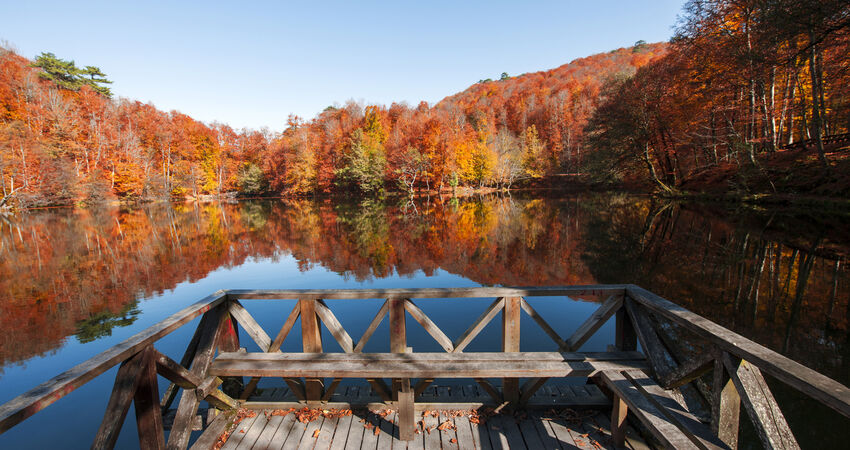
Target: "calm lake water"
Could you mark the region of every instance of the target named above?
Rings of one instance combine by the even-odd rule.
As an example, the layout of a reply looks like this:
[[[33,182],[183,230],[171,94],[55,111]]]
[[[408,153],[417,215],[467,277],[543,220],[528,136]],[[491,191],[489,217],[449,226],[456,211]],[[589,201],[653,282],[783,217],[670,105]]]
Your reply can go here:
[[[486,285],[558,285],[612,283],[636,283],[850,386],[850,346],[848,342],[850,275],[846,265],[850,244],[845,218],[821,213],[763,209],[736,210],[727,205],[668,203],[643,197],[605,193],[562,198],[486,197],[465,199],[438,198],[340,203],[329,201],[248,201],[226,204],[153,205],[134,209],[47,210],[0,218],[0,404],[153,324],[220,288],[456,287]],[[115,374],[114,369],[0,436],[0,448],[88,448],[101,420]],[[771,380],[778,401],[804,447],[839,447],[843,440],[833,430],[847,429],[848,421]],[[485,309],[488,300],[422,302],[421,307],[453,339]],[[566,337],[597,307],[595,297],[571,301],[538,299],[534,305]],[[379,304],[329,304],[355,339],[366,328]],[[271,335],[281,326],[291,305],[261,301],[244,303]],[[194,329],[190,324],[157,343],[158,349],[178,360]],[[523,322],[522,350],[552,350],[551,342],[531,321]],[[418,327],[409,325],[409,343],[418,351],[439,351],[437,344]],[[497,350],[500,330],[492,323],[470,349]],[[582,349],[603,351],[614,335],[611,322]],[[136,434],[131,411],[118,447],[135,447]],[[367,351],[389,350],[380,328]],[[283,350],[300,351],[300,341],[288,337]],[[751,436],[749,425],[744,425],[744,436]]]

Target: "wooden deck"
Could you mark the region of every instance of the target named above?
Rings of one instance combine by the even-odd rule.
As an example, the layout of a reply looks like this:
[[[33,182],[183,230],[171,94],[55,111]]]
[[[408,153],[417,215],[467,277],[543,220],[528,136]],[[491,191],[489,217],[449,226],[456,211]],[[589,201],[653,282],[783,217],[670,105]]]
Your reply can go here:
[[[765,448],[800,448],[767,384],[763,373],[850,418],[850,388],[632,284],[529,288],[500,288],[220,291],[0,406],[0,434],[117,365],[112,393],[91,448],[114,449],[130,406],[134,406],[140,449],[186,449],[194,438],[192,449],[216,448],[226,434],[225,448],[553,448],[648,448],[638,434],[660,448],[738,449],[740,417],[747,417]],[[493,299],[491,303],[465,331],[452,339],[417,305],[435,299],[469,299]],[[563,338],[531,304],[579,296],[607,298],[569,337]],[[351,336],[325,300],[355,301],[385,298],[363,334]],[[277,334],[268,334],[241,303],[257,299],[298,301],[278,314],[286,319]],[[180,359],[162,353],[154,346],[160,339],[199,316],[198,326]],[[553,351],[522,352],[520,326],[523,312],[552,340]],[[464,351],[496,316],[501,316],[501,345],[486,352]],[[408,315],[443,348],[444,352],[421,352],[407,341]],[[615,321],[614,339],[605,352],[581,352],[583,345],[609,320]],[[388,320],[390,352],[364,353],[365,346],[384,320]],[[289,335],[299,321],[302,352],[282,352],[282,345]],[[328,353],[322,341],[324,327],[342,351]],[[171,382],[162,393],[159,376]],[[247,352],[243,342],[261,351]]]
[[[254,417],[247,417],[233,427],[221,449],[461,449],[613,449],[610,430],[610,422],[605,413],[591,410],[576,412],[571,410],[551,411],[522,411],[514,415],[498,414],[480,422],[461,411],[439,411],[416,412],[415,421],[419,427],[413,441],[406,442],[399,439],[398,419],[395,411],[378,414],[362,410],[343,417],[322,417],[307,423],[298,422],[295,414],[273,415],[271,410],[259,410]],[[631,428],[627,433],[626,448],[638,450],[649,448]]]

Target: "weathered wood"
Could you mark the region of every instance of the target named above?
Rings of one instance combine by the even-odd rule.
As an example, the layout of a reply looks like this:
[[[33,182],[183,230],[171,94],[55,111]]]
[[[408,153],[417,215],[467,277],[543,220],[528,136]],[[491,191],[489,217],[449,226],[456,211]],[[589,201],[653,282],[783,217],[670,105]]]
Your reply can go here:
[[[301,313],[300,304],[296,303],[290,313],[281,329],[278,333],[274,340],[270,345],[267,351],[270,352],[279,352],[282,344],[294,326]]]
[[[119,344],[72,368],[0,406],[0,434],[41,410],[116,365],[128,359],[145,347],[149,345],[222,302],[226,297],[223,291],[219,291],[178,312],[163,321],[140,332]]]
[[[384,302],[363,334],[354,349],[354,353],[360,353],[368,341],[381,323],[385,315],[387,315],[389,308],[389,301],[384,301]]]
[[[676,364],[672,357],[666,349],[655,331],[651,320],[643,310],[629,298],[625,303],[625,307],[631,319],[642,348],[644,352],[647,356],[654,372],[655,376],[659,378],[667,376],[674,371]]]
[[[141,352],[144,359],[143,366],[140,372],[133,400],[136,418],[140,450],[161,450],[165,448],[163,423],[159,400],[159,393],[156,368],[157,353],[151,345]]]
[[[720,352],[714,352],[713,389],[711,430],[725,443],[731,448],[735,449],[738,445],[740,406],[740,397],[726,371]]]
[[[629,285],[627,290],[630,298],[653,311],[714,344],[731,354],[746,360],[772,376],[850,418],[850,388],[760,345],[709,320],[637,286]]]
[[[453,345],[453,352],[461,352],[505,306],[505,299],[501,297],[496,299],[468,329],[459,337]]]
[[[190,450],[207,450],[211,449],[218,439],[220,435],[230,427],[235,417],[236,411],[224,411],[219,413],[190,448]]]
[[[434,382],[434,378],[424,378],[419,380],[415,386],[414,391],[414,398],[419,397],[428,386]]]
[[[300,316],[301,320],[302,336],[302,348],[304,353],[322,353],[322,343],[321,332],[316,311],[316,299],[301,299],[299,302],[301,310]],[[323,383],[320,375],[312,378],[305,379],[305,393],[308,405],[315,406],[320,402],[323,390]]]
[[[680,387],[700,377],[709,371],[714,367],[714,352],[708,351],[697,355],[691,359],[686,361],[664,376],[660,376],[658,380],[660,385],[667,389],[672,389]]]
[[[322,322],[330,332],[331,334],[340,345],[343,351],[349,353],[353,352],[354,345],[352,339],[332,312],[322,300],[317,300],[315,306],[315,310]]]
[[[203,400],[205,398],[214,390],[224,382],[221,378],[214,376],[210,376],[205,378],[202,382],[198,384],[195,390],[197,396],[199,400]]]
[[[520,390],[521,394],[519,401],[520,404],[523,405],[527,404],[530,399],[548,380],[548,378],[529,378],[523,385]]]
[[[708,426],[704,425],[697,417],[682,406],[654,381],[641,371],[623,371],[622,375],[632,383],[642,395],[646,398],[659,410],[663,413],[665,418],[678,427],[700,448],[715,449],[729,448],[714,435]]]
[[[422,310],[409,299],[404,299],[404,307],[407,311],[441,346],[444,349],[448,352],[452,352],[454,348],[452,341],[442,331]]]
[[[496,388],[487,380],[483,378],[475,378],[474,380],[480,385],[495,402],[497,404],[501,404],[504,402],[504,398],[501,392]]]
[[[384,402],[390,402],[394,400],[392,392],[390,387],[386,384],[382,378],[378,378],[366,378],[367,382],[371,385],[373,389]],[[384,374],[387,372],[381,371],[380,374]]]
[[[200,323],[199,326],[195,328],[195,330],[189,344],[184,352],[179,365],[187,369],[191,364],[198,346],[198,342],[200,338],[201,330]],[[169,384],[163,396],[160,405],[163,412],[167,411],[170,407],[178,391],[178,385],[173,382]]]
[[[238,406],[238,403],[232,398],[221,390],[217,389],[212,389],[204,398],[210,405],[216,408],[223,410],[227,410],[235,408]]]
[[[612,442],[615,447],[624,447],[627,426],[626,421],[628,407],[624,400],[618,396],[613,397],[611,420],[611,434]]]
[[[330,400],[343,378],[334,378],[330,386],[326,388],[322,398],[322,402],[326,402]]]
[[[289,299],[332,299],[419,298],[429,299],[462,298],[515,297],[533,296],[537,297],[550,296],[562,296],[571,297],[580,296],[623,295],[628,285],[585,285],[581,286],[538,287],[529,288],[523,287],[426,288],[374,289],[325,289],[249,290],[226,290],[228,297],[233,300],[252,299],[282,300]]]
[[[190,371],[167,356],[159,352],[154,349],[156,371],[175,385],[185,389],[195,389],[202,381],[202,379]]]
[[[559,350],[564,351],[576,351],[605,323],[623,306],[623,297],[611,296],[584,322],[578,328],[570,338],[566,341],[566,345]]]
[[[624,307],[622,307],[615,313],[615,342],[614,346],[617,350],[624,351],[632,351],[637,349],[637,337],[632,322],[628,316],[628,314]]]
[[[505,299],[505,306],[503,311],[502,336],[502,352],[520,352],[520,330],[521,308],[522,297],[509,297]],[[520,399],[519,382],[518,378],[502,378],[502,390],[503,400],[509,403],[511,407],[517,407]]]
[[[406,330],[406,320],[404,304],[406,299],[388,299],[389,313],[390,337],[390,351],[394,353],[407,353]],[[394,378],[392,382],[392,387],[391,394],[393,400],[397,400],[397,395],[400,388],[400,379]]]
[[[238,301],[234,300],[229,303],[229,312],[243,328],[259,347],[263,351],[267,351],[271,347],[272,341],[268,335],[250,314]]]
[[[399,436],[402,441],[412,441],[414,437],[414,394],[411,388],[409,379],[405,378],[400,381],[400,389],[397,395],[398,399],[398,420]]]
[[[100,425],[91,449],[110,449],[114,447],[130,406],[135,395],[140,378],[145,368],[146,358],[146,353],[144,349],[120,365],[118,370],[112,392],[108,402],[104,418]]]
[[[229,320],[229,314],[220,306],[205,314],[204,327],[199,341],[199,345],[192,364],[191,372],[201,378],[205,377],[212,361],[217,344],[219,334],[225,320]],[[197,410],[199,403],[194,391],[184,390],[179,402],[173,426],[168,439],[167,446],[168,450],[181,450],[187,447],[191,431],[191,422]]]
[[[694,449],[698,448],[688,435],[684,433],[660,410],[633,385],[631,381],[618,372],[602,372],[598,379],[620,399],[626,403],[629,409],[641,422],[658,441],[668,448]]]
[[[757,432],[765,448],[800,449],[783,415],[771,393],[760,370],[745,360],[734,361],[730,355],[724,352],[721,357],[728,374],[735,386],[744,407],[750,417]]]
[[[562,350],[567,348],[567,344],[559,335],[527,301],[523,298],[521,301],[521,307],[541,328],[558,346],[558,349]]]
[[[306,401],[307,397],[305,391],[304,384],[298,379],[290,377],[284,377],[284,381],[287,385],[295,397],[301,401]]]

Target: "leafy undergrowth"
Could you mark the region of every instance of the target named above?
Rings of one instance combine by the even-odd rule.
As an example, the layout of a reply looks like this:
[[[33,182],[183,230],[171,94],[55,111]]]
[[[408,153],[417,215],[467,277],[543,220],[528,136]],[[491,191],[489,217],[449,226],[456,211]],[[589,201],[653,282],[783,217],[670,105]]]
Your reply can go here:
[[[321,418],[337,419],[355,414],[351,409],[325,409],[304,407],[300,409],[292,408],[260,411],[265,417],[295,415],[295,419],[302,423],[308,423]],[[503,415],[508,414],[492,408],[483,408],[479,410],[424,410],[421,416],[438,418],[442,416],[448,418],[466,417],[470,423],[478,425],[486,423],[488,419],[496,415]],[[588,411],[580,412],[570,409],[549,409],[542,420],[562,420],[574,426],[579,426],[589,418],[595,415],[597,411]],[[376,435],[381,434],[380,422],[395,411],[391,409],[384,409],[377,411],[363,411],[356,413],[364,427]],[[246,409],[239,409],[232,424],[218,439],[213,448],[217,450],[221,449],[238,426],[246,418],[250,418],[258,416],[258,411]],[[441,421],[439,425],[426,426],[424,419],[416,423],[415,434],[438,432],[449,433],[457,430],[454,421]],[[581,444],[586,444],[591,448],[602,448],[601,444],[586,433],[577,435],[587,441]],[[512,414],[514,420],[518,423],[526,419],[528,414],[524,411],[518,411]],[[321,430],[315,430],[311,438],[318,438]]]
[[[692,176],[683,182],[680,188],[687,192],[722,195],[737,195],[742,196],[763,195],[783,197],[792,197],[797,196],[810,197],[846,198],[850,195],[850,146],[828,152],[826,156],[829,166],[829,173],[825,173],[816,153],[813,149],[785,150],[759,157],[756,165],[745,163],[740,164],[726,163]]]

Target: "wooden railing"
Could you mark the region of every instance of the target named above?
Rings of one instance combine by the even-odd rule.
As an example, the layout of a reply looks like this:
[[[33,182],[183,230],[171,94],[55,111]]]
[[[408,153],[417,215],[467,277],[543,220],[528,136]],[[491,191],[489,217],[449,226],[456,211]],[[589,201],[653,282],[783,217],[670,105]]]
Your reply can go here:
[[[134,404],[141,448],[186,449],[201,401],[221,411],[195,446],[209,446],[226,427],[233,411],[255,392],[260,376],[255,376],[245,385],[208,374],[216,352],[239,352],[239,327],[266,353],[277,353],[297,322],[301,323],[302,350],[306,353],[322,353],[321,325],[327,328],[344,353],[360,353],[386,316],[389,321],[391,353],[408,353],[406,313],[410,315],[447,353],[461,353],[497,315],[502,314],[502,352],[520,352],[520,315],[527,314],[552,341],[557,352],[575,352],[607,321],[615,316],[616,330],[611,352],[644,351],[653,380],[640,385],[640,372],[621,370],[594,371],[591,378],[613,397],[612,425],[615,441],[621,440],[627,411],[633,411],[660,443],[666,442],[664,427],[645,417],[646,409],[661,408],[659,415],[674,424],[677,420],[663,404],[634,403],[625,390],[635,387],[651,399],[659,385],[668,390],[698,418],[710,423],[715,435],[732,448],[737,447],[740,404],[744,407],[766,447],[796,448],[797,444],[762,375],[762,371],[850,418],[850,389],[822,375],[632,284],[535,288],[387,289],[343,290],[233,290],[217,292],[141,333],[0,406],[0,432],[4,432],[107,370],[120,364],[105,416],[94,439],[93,448],[113,448],[130,406]],[[600,295],[607,300],[569,336],[564,339],[532,306],[527,297],[575,297]],[[462,334],[452,339],[429,318],[416,303],[439,298],[495,298],[486,310]],[[324,301],[336,299],[385,299],[363,334],[354,340]],[[499,388],[483,377],[476,380],[498,405],[521,406],[548,380],[544,377],[525,380],[504,377]],[[274,338],[263,329],[241,303],[257,299],[298,300]],[[327,387],[320,378],[285,379],[291,391],[308,406],[328,401],[342,380],[336,377]],[[155,342],[198,316],[203,316],[179,363],[155,349]],[[403,380],[387,374],[393,386],[378,377],[367,380],[386,403],[392,404]],[[668,334],[671,325],[690,334],[701,351],[683,352]],[[163,427],[163,413],[170,409],[182,389],[167,442]],[[422,376],[412,389],[418,397],[434,380]],[[171,382],[160,398],[157,374]]]

